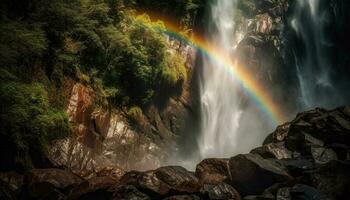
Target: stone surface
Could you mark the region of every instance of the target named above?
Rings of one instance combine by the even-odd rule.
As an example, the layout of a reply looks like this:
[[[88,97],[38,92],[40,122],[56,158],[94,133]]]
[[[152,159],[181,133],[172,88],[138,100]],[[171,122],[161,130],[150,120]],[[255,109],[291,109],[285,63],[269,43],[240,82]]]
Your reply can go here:
[[[239,191],[240,194],[244,196],[247,195],[253,195],[262,193],[264,190],[275,183],[289,181],[293,178],[288,174],[286,170],[274,162],[269,160],[263,159],[261,156],[253,154],[246,154],[244,155],[239,155],[231,158],[229,162],[229,168],[231,176],[230,184]]]
[[[192,193],[199,192],[200,186],[199,182],[192,172],[187,171],[185,168],[177,166],[170,166],[168,167],[162,167],[155,170],[144,172],[130,172],[125,174],[120,181],[120,185],[133,185],[148,194],[152,196],[166,196],[172,193]]]
[[[27,196],[31,198],[37,199],[42,198],[51,198],[56,199],[59,197],[63,197],[65,196],[64,192],[68,189],[83,182],[83,179],[74,174],[70,172],[65,170],[52,168],[53,169],[35,169],[30,171],[25,174],[23,183],[22,196]]]
[[[222,182],[226,182],[230,180],[231,178],[229,172],[229,168],[228,163],[229,165],[229,159],[220,159],[212,158],[210,159],[206,159],[200,162],[196,167],[195,175],[196,175],[201,183],[206,184],[216,184]]]
[[[225,183],[220,183],[215,185],[209,184],[204,184],[201,189],[201,194],[204,199],[217,200],[225,199],[230,200],[240,200],[241,198],[239,193],[231,186]]]

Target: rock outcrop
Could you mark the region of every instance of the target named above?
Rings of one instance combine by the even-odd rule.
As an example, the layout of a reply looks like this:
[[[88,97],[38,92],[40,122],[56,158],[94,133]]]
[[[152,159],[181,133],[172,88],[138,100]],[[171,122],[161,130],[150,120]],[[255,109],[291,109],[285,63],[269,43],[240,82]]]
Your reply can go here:
[[[0,197],[6,199],[39,199],[131,199],[229,199],[237,200],[244,199],[254,200],[261,199],[281,200],[304,199],[348,199],[350,188],[350,144],[349,140],[350,130],[350,107],[342,107],[330,111],[318,108],[313,110],[298,114],[294,120],[280,126],[265,139],[263,146],[255,149],[248,154],[240,154],[227,159],[209,158],[204,160],[197,165],[195,172],[191,172],[182,167],[176,166],[169,166],[147,171],[132,171],[125,173],[123,171],[107,167],[88,178],[82,178],[68,170],[62,169],[38,169],[32,170],[23,175],[12,172],[0,173]]]
[[[318,108],[297,115],[295,119],[280,126],[265,139],[263,146],[255,149],[248,154],[240,154],[227,159],[209,158],[204,160],[197,165],[195,172],[191,172],[182,167],[176,166],[169,166],[147,171],[132,171],[125,173],[123,171],[111,168],[106,168],[87,178],[83,178],[67,170],[54,168],[50,169],[34,169],[23,175],[12,172],[0,173],[0,197],[6,199],[26,198],[37,199],[89,199],[93,198],[104,199],[229,199],[237,200],[244,199],[254,200],[261,199],[291,200],[296,199],[348,199],[350,188],[350,107],[342,107],[330,111]]]

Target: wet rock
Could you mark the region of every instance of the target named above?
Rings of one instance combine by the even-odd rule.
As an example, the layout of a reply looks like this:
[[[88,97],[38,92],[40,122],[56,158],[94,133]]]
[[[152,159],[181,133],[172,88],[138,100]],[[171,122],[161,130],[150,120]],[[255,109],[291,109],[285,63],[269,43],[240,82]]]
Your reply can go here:
[[[270,143],[257,148],[251,151],[251,153],[254,153],[259,155],[263,157],[264,158],[269,158],[286,159],[291,158],[296,156],[298,156],[286,148],[284,142],[279,142],[277,143]]]
[[[309,173],[310,184],[318,190],[328,195],[333,198],[338,199],[348,199],[349,195],[350,187],[350,164],[347,160],[346,162],[340,161],[332,161],[320,166],[316,169],[310,172]]]
[[[329,148],[319,147],[311,147],[311,152],[314,159],[317,164],[324,164],[328,162],[333,160],[337,160],[337,155],[333,150]]]
[[[123,169],[115,167],[108,167],[104,168],[95,174],[99,177],[108,177],[114,180],[115,181],[119,181],[122,176],[126,173]]]
[[[151,198],[145,194],[139,191],[135,186],[129,185],[124,185],[113,189],[113,198],[111,199],[120,200],[118,199],[133,200],[151,200]]]
[[[9,171],[11,172],[0,172],[0,182],[1,180],[3,184],[8,186],[12,191],[19,192],[20,188],[21,189],[23,182],[23,175],[21,174],[19,174],[13,171]]]
[[[11,186],[11,185],[1,180],[0,181],[0,199],[13,200],[17,199],[18,195],[18,191],[17,191],[12,187]]]
[[[231,176],[230,184],[242,195],[249,195],[260,194],[267,188],[275,183],[289,181],[293,178],[287,173],[285,169],[274,162],[269,160],[264,159],[260,156],[255,154],[246,154],[244,155],[239,155],[231,158],[229,162],[229,168]]]
[[[26,196],[37,199],[42,198],[47,198],[49,197],[54,199],[58,199],[65,196],[63,193],[71,188],[75,185],[80,184],[83,180],[83,179],[68,171],[60,169],[55,169],[35,169],[30,171],[25,174],[24,179],[23,185],[22,196]]]
[[[187,171],[185,168],[177,166],[171,166],[167,167],[162,167],[155,170],[144,172],[137,172],[135,171],[127,173],[121,178],[120,183],[122,185],[133,185],[150,196],[166,196],[172,193],[194,193],[199,192],[200,186],[199,182],[192,172]]]
[[[312,158],[299,158],[295,159],[288,159],[276,160],[276,162],[283,166],[288,170],[289,174],[293,176],[294,177],[298,177],[303,175],[306,170],[310,170],[314,168],[314,162]]]
[[[69,197],[69,199],[92,199],[93,196],[97,199],[109,199],[112,195],[113,194],[108,191],[109,188],[115,184],[117,182],[110,177],[106,176],[104,177],[94,177],[89,179],[74,187],[71,191]]]
[[[220,183],[215,185],[209,184],[204,184],[202,187],[200,192],[204,199],[216,200],[225,199],[236,200],[240,200],[241,198],[238,192],[231,186],[225,183]]]
[[[276,200],[291,200],[295,199],[306,200],[331,200],[331,198],[326,195],[322,193],[316,189],[310,186],[302,184],[297,184],[291,188],[286,187],[284,188],[279,189],[276,196]]]
[[[222,182],[225,182],[230,180],[229,169],[228,165],[229,163],[229,159],[225,159],[209,158],[211,159],[206,159],[200,162],[196,167],[195,175],[196,175],[201,183],[208,184],[214,184]]]
[[[165,200],[200,200],[201,198],[195,195],[174,195],[176,196],[172,196],[164,199]]]
[[[199,182],[192,172],[187,171],[185,168],[176,166],[172,166],[174,167],[162,167],[156,170],[155,169],[155,174],[159,180],[160,180],[165,183],[169,186],[169,190],[174,190],[180,192],[184,192],[191,193],[198,192],[200,188]]]

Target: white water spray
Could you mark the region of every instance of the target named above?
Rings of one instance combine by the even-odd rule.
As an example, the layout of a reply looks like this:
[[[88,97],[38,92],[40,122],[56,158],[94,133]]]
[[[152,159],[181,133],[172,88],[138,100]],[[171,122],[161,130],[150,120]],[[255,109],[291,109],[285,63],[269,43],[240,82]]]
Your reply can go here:
[[[242,103],[243,100],[240,86],[235,78],[226,69],[216,62],[208,57],[203,57],[203,72],[200,83],[201,111],[202,120],[201,125],[201,133],[198,142],[200,157],[201,159],[211,157],[228,157],[233,156],[239,153],[246,153],[249,149],[261,143],[263,138],[268,131],[260,123],[257,116],[257,111],[248,106],[243,108]],[[240,41],[242,33],[238,32],[235,22],[235,13],[237,4],[237,0],[216,0],[211,6],[210,20],[211,18],[213,23],[209,23],[209,30],[207,39],[210,43],[215,45],[225,57],[234,53],[235,48]]]
[[[327,46],[331,45],[327,41],[324,31],[325,25],[327,18],[327,11],[321,9],[320,4],[321,4],[320,0],[298,0],[296,3],[296,8],[291,24],[297,35],[305,46],[305,51],[302,57],[296,58],[297,75],[299,80],[300,87],[300,91],[303,107],[302,109],[307,109],[315,106],[332,107],[333,100],[338,98],[330,77],[331,73],[331,63],[329,59],[329,52],[327,52]]]

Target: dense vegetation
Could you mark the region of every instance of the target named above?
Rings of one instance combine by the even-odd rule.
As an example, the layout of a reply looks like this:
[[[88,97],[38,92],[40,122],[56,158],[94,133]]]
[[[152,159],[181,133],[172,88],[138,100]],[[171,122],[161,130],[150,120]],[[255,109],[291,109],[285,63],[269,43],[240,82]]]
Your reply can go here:
[[[161,87],[174,88],[186,79],[186,71],[183,58],[175,51],[171,51],[163,33],[165,27],[162,22],[152,22],[147,15],[137,16],[135,8],[145,7],[149,6],[150,1],[95,0],[3,0],[0,4],[0,69],[1,77],[0,98],[1,108],[0,115],[1,133],[0,137],[1,145],[1,157],[10,159],[12,167],[1,164],[1,168],[11,167],[24,168],[40,165],[46,152],[47,145],[55,139],[67,136],[70,132],[69,123],[65,112],[67,100],[63,85],[66,79],[77,81],[91,86],[104,101],[115,106],[136,107],[143,107],[151,103],[157,90]],[[183,18],[178,20],[184,27],[189,25],[190,20],[198,6],[195,1],[189,0],[160,1],[159,6],[166,8],[173,8],[173,4],[177,5],[173,13],[179,12]],[[135,110],[136,113],[143,110]]]

